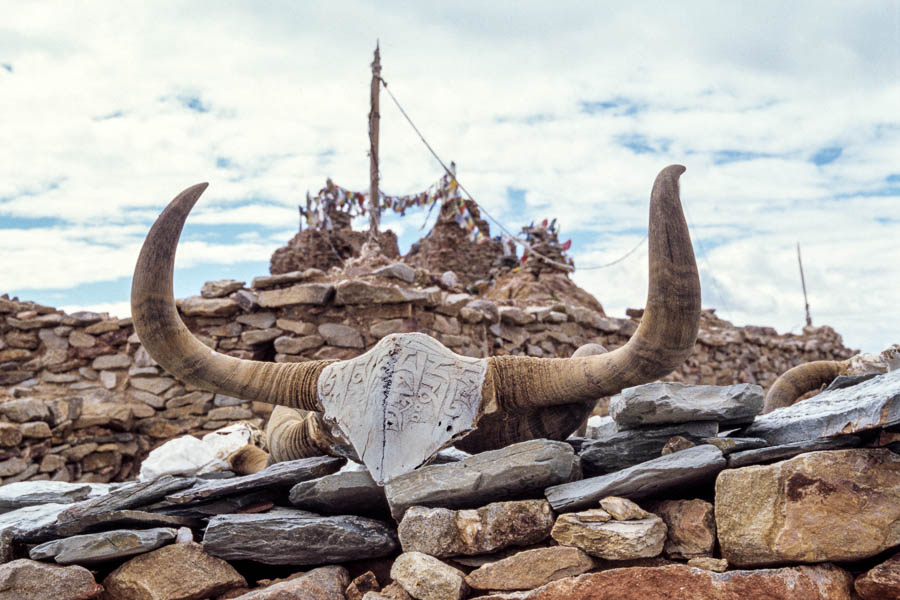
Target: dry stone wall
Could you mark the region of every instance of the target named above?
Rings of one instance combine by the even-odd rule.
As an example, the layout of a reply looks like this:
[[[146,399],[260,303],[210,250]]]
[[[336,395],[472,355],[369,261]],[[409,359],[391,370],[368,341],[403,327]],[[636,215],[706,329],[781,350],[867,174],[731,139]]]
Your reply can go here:
[[[146,454],[164,441],[185,434],[202,434],[241,419],[263,426],[272,406],[195,389],[166,374],[141,346],[130,320],[89,312],[66,314],[54,308],[1,296],[0,309],[0,483],[44,479],[93,482],[122,481],[133,477]],[[342,273],[314,269],[255,278],[249,286],[234,280],[207,282],[199,295],[177,301],[184,322],[207,346],[237,357],[280,362],[354,357],[390,333],[419,331],[431,335],[459,354],[477,357],[500,354],[566,357],[584,343],[599,343],[611,350],[624,344],[638,327],[640,311],[629,311],[631,318],[614,318],[589,308],[561,303],[532,306],[521,300],[491,301],[450,288],[421,285],[435,280],[423,271],[398,263],[349,279]],[[847,358],[854,352],[843,346],[840,336],[829,327],[809,328],[801,335],[779,335],[771,327],[734,327],[708,310],[703,313],[699,338],[693,354],[669,380],[706,384],[757,383],[765,387],[790,366],[811,360]]]

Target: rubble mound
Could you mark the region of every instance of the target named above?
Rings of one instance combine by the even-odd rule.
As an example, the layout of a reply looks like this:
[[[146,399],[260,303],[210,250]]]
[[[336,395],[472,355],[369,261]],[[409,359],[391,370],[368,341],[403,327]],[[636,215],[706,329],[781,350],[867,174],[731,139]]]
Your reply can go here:
[[[361,249],[368,237],[368,232],[354,231],[348,227],[329,231],[314,229],[309,229],[298,232],[287,244],[274,252],[270,260],[270,273],[274,275],[315,268],[327,271],[332,267],[342,267],[348,259],[359,257]],[[378,242],[382,255],[390,259],[396,259],[400,256],[396,235],[393,231],[387,230],[379,233]]]
[[[530,270],[521,269],[514,271],[509,271],[496,278],[485,293],[485,297],[494,301],[512,300],[541,305],[559,303],[587,308],[600,314],[605,315],[602,305],[594,296],[574,283],[565,272],[554,269],[543,270],[536,273]]]

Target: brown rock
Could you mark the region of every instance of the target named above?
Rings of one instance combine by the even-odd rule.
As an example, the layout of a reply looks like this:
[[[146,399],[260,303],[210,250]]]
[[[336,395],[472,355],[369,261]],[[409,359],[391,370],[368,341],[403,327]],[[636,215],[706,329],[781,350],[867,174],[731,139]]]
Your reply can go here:
[[[277,328],[267,328],[269,329],[253,330],[246,331],[241,334],[241,342],[248,345],[257,345],[269,342],[279,337],[283,332]]]
[[[314,283],[298,284],[287,288],[261,291],[258,294],[259,304],[264,307],[278,307],[299,304],[310,304],[319,305],[328,302],[334,291],[332,284]]]
[[[610,521],[608,514],[598,508],[586,511],[561,515],[557,520],[550,535],[560,544],[581,548],[590,555],[610,560],[625,560],[658,556],[661,552],[666,538],[666,526],[662,519],[655,515],[642,519],[626,521]]]
[[[474,589],[491,590],[522,590],[536,588],[558,579],[582,574],[594,568],[595,562],[589,555],[577,548],[565,546],[552,546],[522,551],[503,559],[488,563],[471,572],[466,578],[467,584]]]
[[[345,600],[344,591],[350,581],[349,573],[343,566],[326,566],[314,569],[304,574],[236,597],[235,600]]]
[[[718,573],[682,565],[612,569],[559,580],[526,593],[502,593],[483,596],[478,600],[622,600],[629,599],[654,600],[850,600],[850,586],[852,579],[846,571],[830,564]]]
[[[610,496],[603,499],[599,502],[602,509],[608,513],[612,518],[619,521],[641,519],[646,518],[651,515],[634,502],[628,499],[615,496]]]
[[[224,280],[209,281],[204,283],[201,289],[201,296],[207,299],[220,298],[240,289],[245,285],[245,282],[229,279]]]
[[[381,588],[376,577],[371,571],[367,571],[350,582],[345,592],[346,600],[362,600],[363,596],[368,592],[378,592]]]
[[[103,589],[95,580],[91,572],[81,566],[58,566],[25,559],[19,559],[0,565],[0,600],[87,600],[99,597]]]
[[[108,355],[102,355],[95,358],[91,366],[94,369],[98,371],[110,369],[118,369],[127,368],[132,365],[132,359],[126,354],[112,354]]]
[[[859,576],[855,581],[854,586],[861,600],[900,600],[900,553],[897,553],[887,560]]]
[[[719,542],[724,557],[733,565],[750,566],[789,562],[816,562],[857,560],[873,556],[900,543],[900,456],[886,449],[851,449],[845,450],[811,452],[772,465],[747,467],[722,471],[716,482],[715,514]]]
[[[682,436],[672,436],[666,443],[659,453],[663,456],[693,447],[697,444],[687,438]]]
[[[34,438],[39,438],[41,439],[50,437],[52,434],[50,427],[45,421],[33,421],[31,422],[23,423],[19,426],[23,437]],[[0,432],[2,432],[2,427],[0,427]],[[1,441],[0,445],[5,445]]]
[[[487,553],[511,546],[524,546],[540,542],[547,538],[553,525],[553,514],[548,503],[542,500],[527,500],[492,503],[478,509],[457,511],[441,508],[412,507],[407,510],[398,528],[398,533],[401,545],[406,552],[416,551],[439,557],[448,557],[462,554],[469,555]]]
[[[283,336],[276,339],[274,343],[275,350],[280,353],[289,354],[298,354],[306,350],[317,348],[323,345],[325,341],[321,335],[307,335],[300,337],[293,337]]]
[[[728,568],[728,562],[724,559],[718,559],[710,557],[696,557],[688,560],[688,566],[720,573],[725,572]]]
[[[431,556],[418,552],[405,552],[396,559],[391,569],[391,577],[398,583],[412,596],[418,600],[462,600],[469,592],[464,573],[450,566]]]
[[[191,542],[170,545],[132,559],[117,568],[104,579],[103,584],[108,600],[199,600],[220,594],[232,588],[246,585],[244,578],[225,561],[206,554],[199,543]]]
[[[316,325],[312,323],[301,321],[286,319],[278,319],[275,323],[276,327],[285,331],[288,331],[303,336],[315,334],[317,330]]]
[[[668,529],[667,539],[663,551],[671,558],[689,559],[696,557],[711,557],[715,546],[716,538],[716,531],[713,504],[700,499],[691,500],[668,500],[662,501],[652,506],[652,511],[664,520]]]
[[[361,334],[355,329],[348,326],[332,323],[322,323],[318,329],[319,333],[329,345],[334,346],[352,348],[364,348],[364,343]]]
[[[5,422],[0,422],[0,446],[8,447],[17,445],[22,441],[23,435],[20,429],[20,427],[14,424]]]
[[[84,329],[84,333],[91,335],[99,335],[120,329],[119,320],[115,318],[112,318],[93,323]]]
[[[384,285],[373,284],[358,280],[348,280],[340,283],[336,286],[335,305],[363,305],[401,303],[421,301],[427,299],[427,294],[420,290],[414,290]]]
[[[180,303],[180,308],[182,313],[187,316],[202,317],[225,317],[233,315],[240,310],[239,306],[233,300],[226,298],[207,299],[200,296],[194,296],[183,299]]]

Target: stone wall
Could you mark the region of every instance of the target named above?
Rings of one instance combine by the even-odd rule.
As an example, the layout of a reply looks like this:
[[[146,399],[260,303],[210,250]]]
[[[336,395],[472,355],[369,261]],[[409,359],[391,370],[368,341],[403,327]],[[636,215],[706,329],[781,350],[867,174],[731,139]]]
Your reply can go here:
[[[262,426],[272,407],[191,388],[166,375],[140,345],[130,320],[86,312],[69,315],[55,309],[2,296],[0,302],[0,474],[2,483],[32,479],[103,482],[133,478],[144,455],[159,444],[182,434],[201,434],[241,419]],[[208,282],[198,296],[177,301],[184,322],[206,345],[233,356],[281,362],[356,356],[390,333],[419,331],[430,334],[457,353],[472,356],[503,354],[567,357],[580,345],[594,341],[612,349],[623,345],[637,328],[640,311],[629,311],[633,318],[613,318],[589,308],[559,303],[531,306],[521,299],[493,301],[448,289],[415,285],[435,279],[404,264],[396,263],[350,280],[334,269],[329,275],[317,269],[255,278],[250,286],[234,281]],[[747,382],[769,386],[779,374],[794,365],[811,360],[845,358],[853,354],[830,327],[810,328],[801,335],[779,335],[769,327],[735,327],[705,310],[694,354],[669,379],[691,383],[720,384]]]

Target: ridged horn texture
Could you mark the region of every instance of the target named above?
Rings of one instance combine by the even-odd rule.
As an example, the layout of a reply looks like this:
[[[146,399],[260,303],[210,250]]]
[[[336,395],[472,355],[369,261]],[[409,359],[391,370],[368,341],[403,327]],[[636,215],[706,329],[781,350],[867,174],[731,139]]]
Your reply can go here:
[[[793,405],[801,396],[822,386],[829,384],[846,370],[851,362],[846,361],[815,361],[799,365],[788,370],[777,379],[766,395],[763,413],[768,413],[776,409]]]
[[[266,430],[267,444],[273,462],[279,462],[327,454],[331,454],[329,443],[331,439],[327,427],[322,420],[322,414],[317,412],[296,410],[281,406],[276,406],[270,416]]]
[[[188,214],[208,184],[202,183],[189,188],[174,198],[158,218],[146,238],[138,259],[132,283],[131,306],[135,330],[148,353],[166,370],[183,381],[199,387],[244,399],[309,410],[318,410],[316,385],[320,371],[331,361],[315,361],[288,364],[272,363],[239,359],[218,353],[204,345],[191,334],[178,315],[173,294],[173,272],[176,246]]]
[[[701,301],[699,278],[689,233],[680,202],[678,180],[686,168],[680,165],[671,165],[662,170],[656,178],[651,194],[649,225],[649,286],[646,307],[639,327],[630,340],[622,347],[602,355],[581,358],[553,359],[507,356],[489,358],[483,397],[494,400],[501,411],[583,402],[617,393],[625,388],[653,381],[668,374],[680,365],[692,351],[699,327]]]

